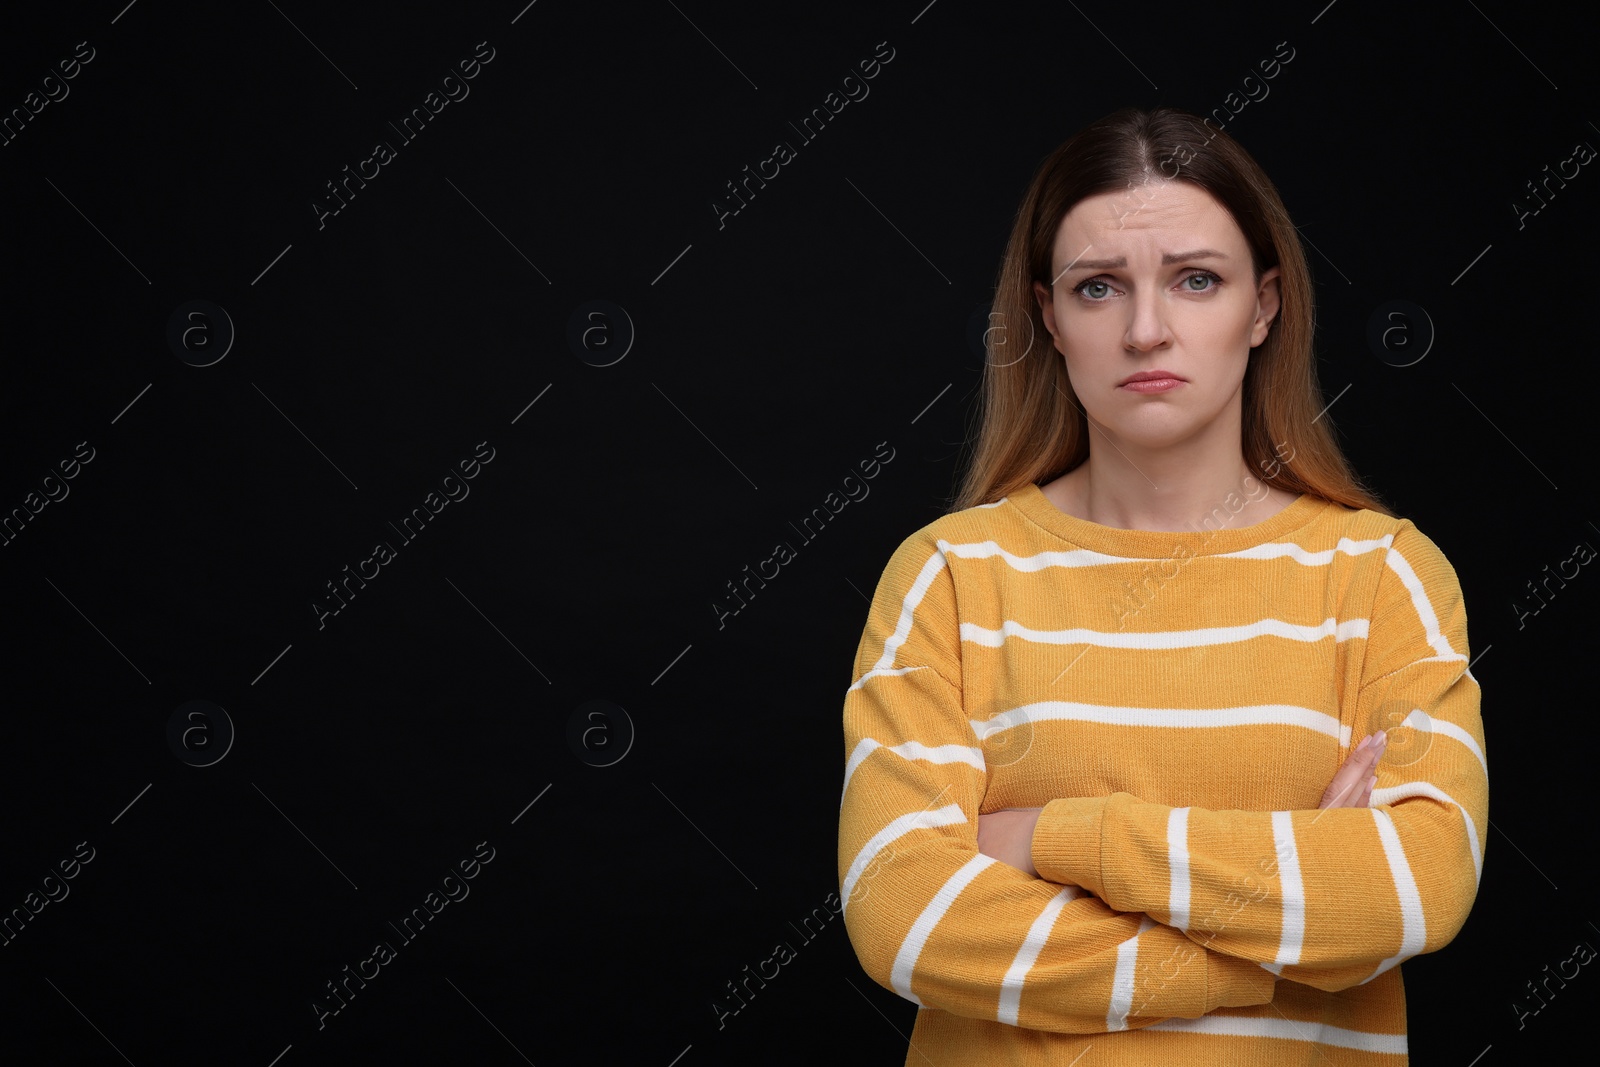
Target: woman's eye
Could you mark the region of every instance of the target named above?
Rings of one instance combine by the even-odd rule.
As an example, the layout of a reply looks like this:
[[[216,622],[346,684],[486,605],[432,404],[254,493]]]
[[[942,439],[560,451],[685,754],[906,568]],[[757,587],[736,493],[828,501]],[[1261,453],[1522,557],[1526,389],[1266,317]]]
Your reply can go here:
[[[1110,296],[1111,288],[1110,284],[1096,279],[1088,279],[1074,287],[1073,291],[1091,302],[1106,302]],[[1210,271],[1201,271],[1183,278],[1179,285],[1186,288],[1191,292],[1202,293],[1215,289],[1222,279]],[[1197,280],[1204,283],[1199,285],[1194,284]]]

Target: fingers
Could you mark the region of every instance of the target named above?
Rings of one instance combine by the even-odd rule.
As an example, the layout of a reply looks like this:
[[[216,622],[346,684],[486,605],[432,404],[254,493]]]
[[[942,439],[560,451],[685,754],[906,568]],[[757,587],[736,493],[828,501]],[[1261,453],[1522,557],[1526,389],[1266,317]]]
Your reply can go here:
[[[1363,739],[1353,750],[1337,771],[1325,795],[1331,802],[1327,806],[1346,806],[1352,798],[1353,793],[1359,791],[1361,784],[1370,774],[1369,762],[1373,739],[1369,736]]]
[[[1356,807],[1364,807],[1369,806],[1372,791],[1375,787],[1378,767],[1387,743],[1387,733],[1382,731],[1363,739],[1363,749],[1358,760],[1353,753],[1352,762],[1360,767],[1358,782],[1353,790],[1353,798],[1347,806]]]
[[[1375,775],[1382,757],[1386,749],[1388,737],[1386,732],[1381,731],[1372,737],[1373,743],[1368,749],[1367,753],[1368,759],[1366,773]]]
[[[1360,780],[1348,775],[1336,778],[1325,792],[1319,807],[1325,809],[1329,808],[1349,806],[1351,799],[1351,792],[1357,785]]]
[[[1327,806],[1334,807],[1351,807],[1360,806],[1362,802],[1361,798],[1368,778],[1353,777],[1346,782],[1338,793],[1334,802]]]
[[[1387,735],[1381,731],[1362,739],[1336,773],[1322,799],[1321,808],[1366,806],[1375,783],[1376,772],[1386,745]]]

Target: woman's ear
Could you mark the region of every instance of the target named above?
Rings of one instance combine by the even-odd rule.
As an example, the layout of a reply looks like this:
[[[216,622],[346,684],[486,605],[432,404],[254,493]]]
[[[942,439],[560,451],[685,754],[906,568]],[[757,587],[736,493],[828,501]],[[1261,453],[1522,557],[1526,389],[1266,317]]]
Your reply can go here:
[[[1053,294],[1051,288],[1036,280],[1032,284],[1035,297],[1039,305],[1046,328],[1053,339],[1057,350],[1061,352],[1061,345],[1054,318]]]
[[[1263,274],[1257,290],[1257,312],[1252,329],[1250,347],[1255,348],[1264,342],[1281,308],[1280,279],[1282,268],[1275,266]]]

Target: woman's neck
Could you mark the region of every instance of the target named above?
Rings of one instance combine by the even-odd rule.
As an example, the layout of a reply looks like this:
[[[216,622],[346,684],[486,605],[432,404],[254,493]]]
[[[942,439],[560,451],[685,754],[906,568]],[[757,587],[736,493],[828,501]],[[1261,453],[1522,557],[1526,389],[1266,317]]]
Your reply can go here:
[[[1201,471],[1141,473],[1125,462],[1107,470],[1096,469],[1093,456],[1076,468],[1040,487],[1047,498],[1065,513],[1104,526],[1129,530],[1184,531],[1200,530],[1207,521],[1214,528],[1222,515],[1230,528],[1251,526],[1270,518],[1297,499],[1296,494],[1275,488],[1250,472],[1241,455],[1233,467],[1208,474]]]

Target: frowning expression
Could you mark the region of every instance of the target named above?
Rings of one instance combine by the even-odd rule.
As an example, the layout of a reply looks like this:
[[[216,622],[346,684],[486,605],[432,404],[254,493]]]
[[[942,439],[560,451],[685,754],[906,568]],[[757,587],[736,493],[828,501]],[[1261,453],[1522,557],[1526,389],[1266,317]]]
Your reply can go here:
[[[1279,305],[1277,266],[1256,279],[1248,242],[1228,211],[1210,193],[1187,181],[1160,181],[1079,201],[1060,223],[1052,251],[1053,285],[1033,284],[1056,349],[1064,355],[1072,388],[1091,420],[1113,438],[1152,448],[1180,443],[1225,418],[1236,424],[1249,350],[1265,341]],[[1158,372],[1167,380],[1136,386],[1128,378]]]

